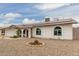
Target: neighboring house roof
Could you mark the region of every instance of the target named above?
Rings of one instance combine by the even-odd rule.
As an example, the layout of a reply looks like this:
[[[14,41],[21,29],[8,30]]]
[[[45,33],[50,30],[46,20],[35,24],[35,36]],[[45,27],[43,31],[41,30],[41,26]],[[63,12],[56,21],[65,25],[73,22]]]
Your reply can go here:
[[[30,24],[20,25],[12,25],[9,27],[6,28],[21,28],[25,29],[34,27],[45,26],[49,26],[58,25],[71,24],[76,24],[77,22],[71,18],[67,19],[63,19],[65,20],[61,19],[54,21],[43,22]]]

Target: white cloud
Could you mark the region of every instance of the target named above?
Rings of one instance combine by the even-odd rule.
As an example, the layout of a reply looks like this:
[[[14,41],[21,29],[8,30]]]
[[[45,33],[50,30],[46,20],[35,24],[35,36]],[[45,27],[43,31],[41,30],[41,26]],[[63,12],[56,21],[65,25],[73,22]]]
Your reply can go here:
[[[23,24],[31,24],[40,22],[41,21],[37,21],[34,19],[30,19],[26,18],[23,20]]]
[[[17,18],[22,17],[22,15],[18,13],[8,13],[6,14],[2,14],[0,15],[4,17],[1,17],[6,20],[11,20]]]
[[[43,3],[45,4],[41,4],[35,5],[36,8],[40,10],[48,10],[55,9],[64,5],[69,5],[67,4],[61,3],[57,4],[59,3]]]
[[[22,15],[18,13],[8,13],[3,17],[7,18],[11,18],[9,17],[13,18],[17,17],[21,17]]]
[[[4,28],[10,26],[12,24],[8,24],[0,23],[0,27]]]
[[[0,19],[7,20],[13,20],[13,19],[22,17],[22,15],[18,13],[8,13],[6,14],[0,14]]]
[[[22,17],[22,15],[18,13],[8,13],[6,14],[0,14],[0,19],[3,19],[3,23],[8,23],[12,20],[16,20],[14,19]]]
[[[18,13],[8,13],[6,14],[0,14],[0,19],[4,20],[2,21],[4,22],[0,23],[0,27],[6,27],[10,25],[11,25],[10,22],[12,20],[16,20],[14,19],[22,17],[22,15]]]

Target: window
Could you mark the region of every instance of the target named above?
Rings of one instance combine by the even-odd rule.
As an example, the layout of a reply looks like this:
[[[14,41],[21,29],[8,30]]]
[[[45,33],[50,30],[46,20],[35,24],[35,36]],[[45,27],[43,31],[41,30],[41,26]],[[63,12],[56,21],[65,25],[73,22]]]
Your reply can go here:
[[[41,29],[37,28],[36,31],[36,35],[41,35]]]
[[[61,27],[55,27],[54,31],[54,35],[59,36],[63,35],[62,34],[62,30]]]
[[[5,30],[3,28],[1,33],[3,34],[1,35],[5,35]]]
[[[50,20],[50,18],[45,18],[45,22],[51,21]]]

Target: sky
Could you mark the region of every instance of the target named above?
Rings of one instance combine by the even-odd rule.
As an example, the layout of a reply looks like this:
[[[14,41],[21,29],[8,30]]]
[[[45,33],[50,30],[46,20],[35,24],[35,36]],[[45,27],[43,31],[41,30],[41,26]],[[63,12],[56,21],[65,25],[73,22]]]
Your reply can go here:
[[[17,24],[26,24],[35,23],[43,21],[45,17],[60,18],[72,18],[79,22],[79,4],[77,3],[0,3],[0,27],[12,25]]]

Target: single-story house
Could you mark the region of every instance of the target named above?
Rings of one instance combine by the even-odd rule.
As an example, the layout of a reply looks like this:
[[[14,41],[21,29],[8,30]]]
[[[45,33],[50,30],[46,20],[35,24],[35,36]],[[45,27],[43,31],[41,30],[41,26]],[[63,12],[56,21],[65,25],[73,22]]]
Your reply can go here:
[[[20,37],[31,38],[33,37],[38,38],[46,38],[59,39],[63,39],[61,40],[67,39],[72,40],[73,38],[73,26],[71,25],[78,23],[76,21],[71,18],[65,19],[58,19],[54,21],[50,21],[50,18],[45,18],[45,22],[35,23],[31,24],[19,25],[12,25],[8,27],[0,29],[0,35],[5,35],[3,36],[11,37],[15,35],[16,35],[17,30],[19,30],[19,33]]]

